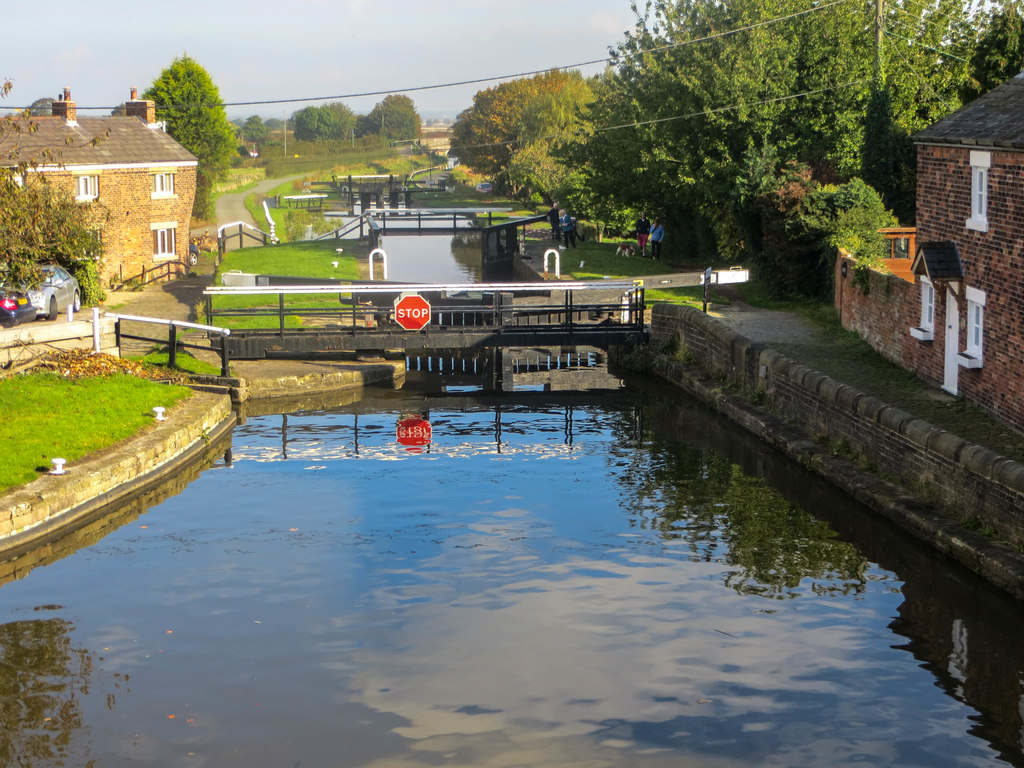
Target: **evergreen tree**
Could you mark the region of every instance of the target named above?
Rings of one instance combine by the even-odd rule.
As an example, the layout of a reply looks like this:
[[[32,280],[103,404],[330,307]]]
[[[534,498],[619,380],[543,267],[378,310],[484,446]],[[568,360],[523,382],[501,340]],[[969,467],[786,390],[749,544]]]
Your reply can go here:
[[[202,219],[212,218],[212,190],[214,182],[222,177],[229,165],[237,144],[234,129],[228,120],[217,88],[207,72],[193,59],[186,55],[177,59],[161,73],[143,96],[156,102],[158,119],[166,121],[168,133],[198,158],[196,198],[193,207],[193,216]]]

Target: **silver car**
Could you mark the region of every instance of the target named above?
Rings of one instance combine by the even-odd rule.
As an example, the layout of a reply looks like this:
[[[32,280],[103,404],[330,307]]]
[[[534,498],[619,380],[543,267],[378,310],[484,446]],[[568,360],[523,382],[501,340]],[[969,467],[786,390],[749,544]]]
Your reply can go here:
[[[40,288],[28,290],[28,295],[37,312],[37,317],[44,317],[49,320],[53,320],[70,305],[76,313],[81,307],[81,294],[78,280],[60,266],[51,264],[42,266],[44,279]]]

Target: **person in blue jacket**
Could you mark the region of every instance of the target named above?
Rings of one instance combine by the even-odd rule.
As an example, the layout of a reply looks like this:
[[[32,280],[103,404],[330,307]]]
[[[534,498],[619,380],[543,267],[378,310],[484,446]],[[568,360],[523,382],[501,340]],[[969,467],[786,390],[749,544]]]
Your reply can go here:
[[[561,225],[561,229],[564,240],[564,247],[568,247],[571,245],[574,249],[576,246],[576,234],[575,223],[572,217],[563,208],[559,212]]]
[[[661,251],[665,233],[663,226],[656,218],[650,232],[649,240],[651,247],[651,255],[653,260],[660,260],[661,256]]]

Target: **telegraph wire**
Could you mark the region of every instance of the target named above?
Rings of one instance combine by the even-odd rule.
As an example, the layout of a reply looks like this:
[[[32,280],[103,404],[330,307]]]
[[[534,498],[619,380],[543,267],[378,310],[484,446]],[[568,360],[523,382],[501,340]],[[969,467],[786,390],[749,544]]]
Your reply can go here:
[[[160,109],[181,109],[253,106],[332,101],[418,92],[507,80],[513,80],[543,74],[548,72],[569,70],[601,64],[607,64],[717,39],[781,22],[844,4],[851,0],[834,0],[828,3],[775,18],[749,24],[732,29],[674,43],[670,43],[627,53],[618,53],[602,58],[571,64],[510,74],[398,89],[379,90],[330,96],[216,103],[212,104],[187,104],[161,105]],[[77,110],[113,110],[122,105],[102,107],[77,106]],[[11,109],[26,110],[31,107],[18,107]]]

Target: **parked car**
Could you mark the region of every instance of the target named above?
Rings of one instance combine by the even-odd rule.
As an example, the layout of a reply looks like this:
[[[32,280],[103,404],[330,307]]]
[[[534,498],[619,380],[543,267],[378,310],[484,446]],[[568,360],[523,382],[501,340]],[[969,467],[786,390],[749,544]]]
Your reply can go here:
[[[81,307],[81,293],[79,284],[76,278],[59,265],[49,264],[42,267],[44,279],[40,288],[28,290],[28,295],[37,312],[37,317],[44,317],[49,320],[53,320],[62,312],[66,311],[68,306],[72,306],[75,312],[79,311]]]
[[[493,190],[493,184],[490,182],[480,182],[476,187],[476,191],[481,193],[490,194]]]
[[[25,292],[11,289],[0,285],[0,326],[7,327],[12,327],[24,322],[33,321],[36,317],[36,309]]]

